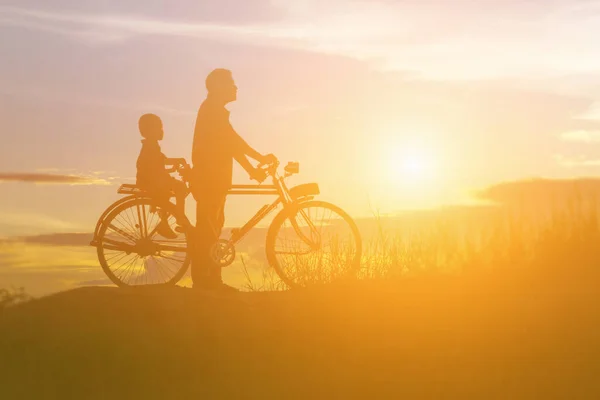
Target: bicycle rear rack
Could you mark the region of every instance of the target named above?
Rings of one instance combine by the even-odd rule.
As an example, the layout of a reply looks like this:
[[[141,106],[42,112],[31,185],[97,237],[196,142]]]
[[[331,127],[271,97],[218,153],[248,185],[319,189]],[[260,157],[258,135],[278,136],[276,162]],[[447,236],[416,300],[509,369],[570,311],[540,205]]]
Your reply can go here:
[[[140,189],[137,185],[133,184],[121,184],[117,191],[119,194],[134,195],[138,195],[143,194],[146,192],[144,190]]]
[[[120,194],[128,195],[143,196],[152,197],[152,193],[147,190],[143,189],[138,186],[134,184],[121,184],[117,191]],[[174,197],[175,193],[173,191],[169,191],[170,197]]]

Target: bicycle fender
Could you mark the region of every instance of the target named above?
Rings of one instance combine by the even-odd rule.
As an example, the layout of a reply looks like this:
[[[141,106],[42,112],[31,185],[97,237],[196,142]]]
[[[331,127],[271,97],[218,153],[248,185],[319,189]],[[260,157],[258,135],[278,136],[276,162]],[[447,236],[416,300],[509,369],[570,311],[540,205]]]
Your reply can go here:
[[[317,183],[307,183],[305,184],[301,184],[293,187],[289,189],[290,196],[295,200],[302,201],[306,200],[303,198],[313,197],[321,193]]]

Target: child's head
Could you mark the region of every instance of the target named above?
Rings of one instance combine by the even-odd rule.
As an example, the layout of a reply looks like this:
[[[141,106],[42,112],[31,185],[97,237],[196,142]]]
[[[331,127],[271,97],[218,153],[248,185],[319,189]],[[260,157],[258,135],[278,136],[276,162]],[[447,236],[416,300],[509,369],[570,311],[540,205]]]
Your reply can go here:
[[[157,115],[148,113],[141,116],[138,123],[139,129],[141,136],[147,139],[154,140],[162,140],[164,135],[162,121]]]

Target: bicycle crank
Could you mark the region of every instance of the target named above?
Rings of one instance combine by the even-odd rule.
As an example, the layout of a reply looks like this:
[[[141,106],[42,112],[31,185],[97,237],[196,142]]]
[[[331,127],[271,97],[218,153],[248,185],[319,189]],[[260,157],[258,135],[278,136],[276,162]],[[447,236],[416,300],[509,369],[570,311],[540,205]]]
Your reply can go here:
[[[211,260],[221,267],[226,267],[232,264],[235,258],[235,249],[233,245],[228,241],[224,239],[221,239],[212,246],[211,251]]]

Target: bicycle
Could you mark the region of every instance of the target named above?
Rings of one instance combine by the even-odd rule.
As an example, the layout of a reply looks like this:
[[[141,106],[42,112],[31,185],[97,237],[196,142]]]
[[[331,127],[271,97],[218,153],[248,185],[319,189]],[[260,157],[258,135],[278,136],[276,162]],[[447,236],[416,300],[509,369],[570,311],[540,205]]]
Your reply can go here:
[[[269,165],[260,165],[267,177],[271,177],[273,184],[232,185],[227,195],[273,195],[278,197],[271,203],[265,205],[241,228],[232,229],[229,239],[219,239],[212,248],[211,258],[223,268],[233,264],[236,255],[235,246],[250,230],[277,208],[282,207],[273,219],[267,231],[265,248],[267,261],[284,283],[291,288],[331,282],[338,279],[355,276],[359,269],[362,252],[362,243],[359,231],[353,219],[335,204],[313,199],[321,192],[317,183],[307,183],[288,188],[284,180],[299,172],[299,163],[289,162],[284,168],[284,176],[278,174],[279,162]],[[132,184],[121,184],[117,192],[125,196],[109,206],[99,218],[90,245],[96,247],[100,265],[110,280],[120,287],[163,284],[174,285],[184,276],[190,264],[192,251],[190,243],[194,228],[185,214],[180,216],[171,200],[157,200],[147,192]],[[157,233],[157,224],[164,218],[177,234],[177,238],[168,240]],[[175,167],[189,190],[190,167],[186,162]]]

